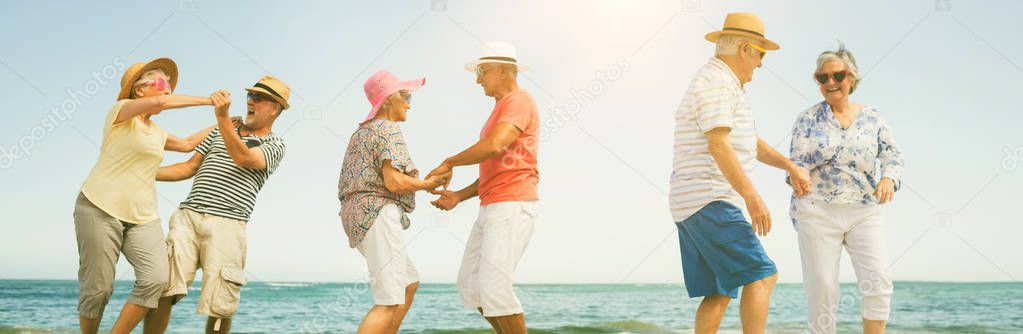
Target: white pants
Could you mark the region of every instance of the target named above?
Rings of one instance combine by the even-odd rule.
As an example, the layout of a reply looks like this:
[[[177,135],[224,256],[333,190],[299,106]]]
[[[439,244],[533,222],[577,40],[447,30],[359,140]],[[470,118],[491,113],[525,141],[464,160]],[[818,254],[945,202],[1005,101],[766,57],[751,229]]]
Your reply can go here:
[[[401,221],[403,212],[396,204],[386,204],[379,212],[373,224],[362,241],[355,247],[365,257],[369,270],[375,305],[398,305],[405,304],[406,297],[405,292],[406,287],[419,281],[418,273],[405,251],[406,248]]]
[[[461,299],[466,308],[474,309],[481,308],[485,317],[496,317],[524,313],[521,304],[513,291],[513,278],[515,269],[531,238],[539,209],[539,203],[535,201],[509,201],[481,206],[478,218],[474,225],[466,246],[458,276],[457,284]]]
[[[826,203],[818,200],[795,199],[795,217],[802,263],[803,280],[808,302],[808,333],[836,333],[836,316],[840,300],[845,308],[856,297],[861,297],[861,317],[868,320],[888,320],[893,287],[889,267],[890,263],[884,234],[883,221],[879,205]],[[850,256],[857,279],[859,296],[841,296],[839,286],[839,267],[843,245]]]

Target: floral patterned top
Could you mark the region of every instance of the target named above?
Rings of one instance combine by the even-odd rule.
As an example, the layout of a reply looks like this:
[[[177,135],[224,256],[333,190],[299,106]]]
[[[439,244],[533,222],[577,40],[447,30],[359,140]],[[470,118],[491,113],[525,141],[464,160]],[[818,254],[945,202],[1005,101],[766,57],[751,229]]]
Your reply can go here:
[[[398,194],[391,192],[385,188],[381,169],[385,160],[390,160],[392,166],[407,175],[418,178],[418,171],[411,161],[401,130],[396,122],[380,119],[373,119],[360,126],[351,137],[345,155],[338,185],[341,208],[340,216],[345,231],[349,239],[350,247],[355,248],[363,239],[375,220],[382,207],[388,204],[396,204],[406,213],[412,212],[415,207],[414,193]],[[410,226],[410,219],[403,213],[402,225],[405,230]]]
[[[794,163],[809,170],[811,178],[812,188],[809,194],[801,198],[820,200],[830,203],[847,203],[877,204],[878,200],[873,195],[877,183],[884,177],[890,177],[894,182],[896,191],[900,188],[903,165],[903,156],[895,141],[888,125],[881,117],[878,111],[868,106],[864,107],[847,129],[843,129],[838,121],[834,116],[830,105],[824,102],[815,105],[799,115],[792,130],[790,158]],[[797,198],[793,196],[790,214],[794,217]]]

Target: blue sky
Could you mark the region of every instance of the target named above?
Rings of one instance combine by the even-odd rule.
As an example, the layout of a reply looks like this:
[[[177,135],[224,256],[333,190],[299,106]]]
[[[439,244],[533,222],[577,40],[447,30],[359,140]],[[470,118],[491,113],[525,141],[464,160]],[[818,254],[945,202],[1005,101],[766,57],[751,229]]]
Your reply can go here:
[[[181,72],[177,93],[204,96],[221,87],[233,91],[236,106],[243,105],[243,89],[267,73],[278,76],[293,88],[291,108],[273,129],[287,141],[287,155],[260,195],[250,224],[247,270],[250,279],[273,281],[353,281],[365,276],[364,260],[349,248],[338,219],[337,178],[347,138],[370,107],[360,87],[371,73],[384,67],[404,78],[427,76],[427,86],[417,93],[404,130],[415,162],[424,172],[474,141],[493,104],[461,65],[477,56],[481,40],[506,40],[518,45],[520,60],[534,67],[520,76],[520,85],[533,94],[548,125],[540,153],[542,217],[517,274],[517,281],[543,283],[681,282],[677,239],[666,203],[672,155],[673,114],[692,75],[712,55],[713,47],[701,36],[720,25],[728,11],[756,12],[766,23],[767,34],[783,48],[769,54],[747,89],[761,136],[787,153],[787,136],[796,114],[822,99],[811,77],[816,55],[841,40],[855,53],[864,79],[852,100],[876,107],[889,122],[906,156],[904,188],[884,211],[896,280],[967,281],[1005,281],[1023,279],[1023,262],[1018,260],[1023,219],[1018,211],[1018,191],[1023,182],[1023,120],[1014,97],[1023,89],[1023,34],[1015,23],[1023,5],[1008,1],[979,5],[962,1],[659,1],[400,1],[296,3],[186,0],[159,2],[35,2],[7,5],[0,15],[0,83],[5,109],[0,137],[0,174],[5,233],[0,234],[0,278],[76,278],[77,258],[72,215],[74,196],[98,155],[102,118],[114,99],[123,66],[162,55],[176,59]],[[478,206],[475,200],[448,214],[424,204],[433,197],[422,193],[408,235],[409,251],[425,282],[452,282]],[[781,171],[761,167],[751,177],[771,209],[775,230],[762,240],[786,282],[800,281],[798,246],[787,214],[789,193]],[[154,119],[173,134],[184,135],[214,123],[211,107],[166,111]],[[189,182],[158,184],[160,213],[165,220],[188,192]],[[475,168],[458,168],[453,185],[461,187],[478,176]],[[188,155],[167,153],[165,163],[181,161]],[[130,278],[130,267],[122,260],[119,278]],[[853,279],[846,256],[841,278]]]

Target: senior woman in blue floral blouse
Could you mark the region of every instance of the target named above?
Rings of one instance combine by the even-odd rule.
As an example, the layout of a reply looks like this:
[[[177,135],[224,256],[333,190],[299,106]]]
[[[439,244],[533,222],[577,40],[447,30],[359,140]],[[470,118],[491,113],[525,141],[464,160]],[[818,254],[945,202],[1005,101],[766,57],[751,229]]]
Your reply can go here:
[[[802,263],[804,286],[807,294],[809,314],[807,328],[810,333],[834,333],[840,292],[838,278],[839,263],[843,246],[851,258],[862,298],[861,309],[864,333],[883,333],[889,315],[893,286],[888,268],[889,260],[880,205],[889,202],[900,185],[900,176],[903,165],[902,155],[886,122],[874,108],[850,101],[849,97],[857,88],[860,79],[853,55],[841,46],[835,51],[825,51],[819,55],[814,76],[824,100],[799,115],[792,132],[791,158],[796,164],[810,170],[811,185],[793,185],[794,192],[790,213],[797,230]]]

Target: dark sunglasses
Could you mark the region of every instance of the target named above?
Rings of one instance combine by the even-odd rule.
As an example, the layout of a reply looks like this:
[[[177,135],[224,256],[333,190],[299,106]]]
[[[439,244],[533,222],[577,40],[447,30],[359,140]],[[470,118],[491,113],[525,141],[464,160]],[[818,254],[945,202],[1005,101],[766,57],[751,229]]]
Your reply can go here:
[[[258,103],[262,101],[267,100],[273,101],[271,98],[265,95],[252,92],[248,92],[247,94],[247,98],[251,100],[255,103]]]
[[[830,74],[824,73],[818,73],[814,75],[816,80],[822,85],[826,84],[829,80],[828,81],[829,77],[835,79],[836,83],[840,83],[847,77],[848,71],[841,71]]]
[[[401,96],[405,99],[407,103],[411,103],[412,97],[412,96],[411,92],[405,91],[400,91]]]

